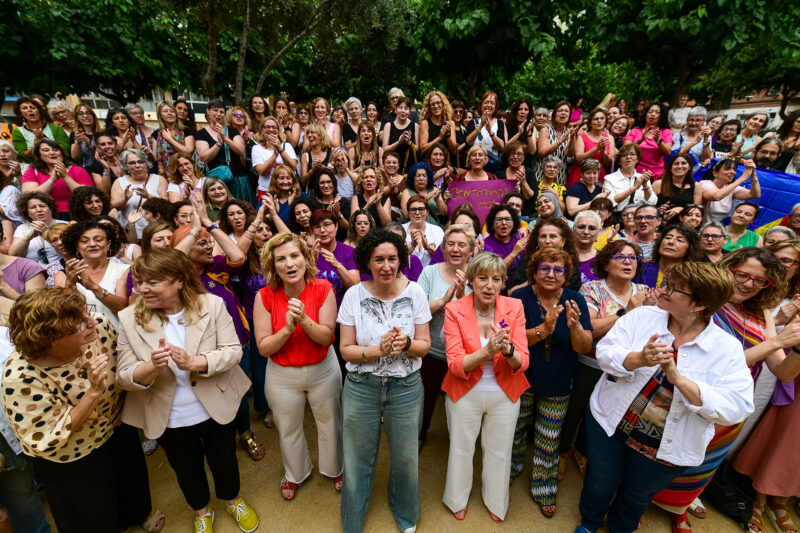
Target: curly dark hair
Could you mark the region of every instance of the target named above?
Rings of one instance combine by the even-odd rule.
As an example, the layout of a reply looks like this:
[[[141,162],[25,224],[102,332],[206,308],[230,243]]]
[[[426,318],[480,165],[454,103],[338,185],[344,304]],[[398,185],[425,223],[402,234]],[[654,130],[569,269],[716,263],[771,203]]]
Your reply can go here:
[[[518,232],[520,228],[520,220],[515,210],[511,208],[503,203],[493,205],[485,220],[486,228],[490,235],[494,235],[494,224],[497,214],[502,211],[508,212],[512,219],[512,230],[510,234],[513,238]]]
[[[100,215],[107,215],[110,209],[110,202],[108,196],[102,191],[96,187],[92,186],[82,186],[73,190],[69,198],[69,210],[70,220],[75,221],[87,220],[93,218],[85,209],[84,204],[87,200],[90,200],[93,196],[97,196],[101,201],[103,205]]]
[[[641,248],[637,244],[621,239],[610,242],[600,250],[596,256],[592,269],[602,280],[608,278],[608,265],[612,259],[613,255],[620,254],[625,247],[629,247],[633,249],[635,254],[640,258],[637,263],[634,279],[640,279],[644,265]]]
[[[162,221],[170,221],[169,215],[171,208],[171,203],[163,198],[153,197],[146,199],[142,205],[142,209],[160,217]]]
[[[322,198],[322,194],[319,187],[319,181],[323,175],[328,176],[332,181],[334,199],[338,194],[338,181],[333,171],[330,168],[324,167],[312,174],[310,188],[313,193],[313,197],[318,200]]]
[[[290,206],[287,225],[294,234],[304,230],[296,220],[295,211],[296,206],[301,204],[306,205],[311,213],[313,213],[315,209],[312,201],[308,198],[304,198],[300,197],[295,199]]]
[[[61,153],[63,165],[69,170],[74,164],[70,157],[70,154],[57,142],[51,139],[45,137],[34,144],[32,153],[33,159],[32,166],[37,170],[43,173],[47,173],[48,169],[47,164],[40,157],[41,147],[43,144],[57,150]]]
[[[57,207],[54,199],[49,194],[38,191],[32,191],[21,195],[18,199],[16,205],[19,213],[26,221],[30,222],[31,220],[28,215],[28,204],[30,200],[35,199],[39,200],[47,205],[51,212],[51,217],[55,218],[57,214]]]
[[[225,203],[221,209],[219,214],[218,223],[219,227],[227,234],[233,233],[233,228],[230,223],[227,216],[227,211],[233,206],[238,206],[244,211],[246,219],[245,228],[255,219],[256,211],[250,203],[237,199],[232,199]]]
[[[376,247],[384,243],[392,244],[397,248],[399,262],[398,273],[409,264],[408,250],[405,242],[401,236],[393,232],[383,229],[378,229],[367,234],[360,240],[354,251],[354,258],[359,270],[363,274],[371,275],[369,268],[369,262]]]
[[[665,227],[654,244],[652,255],[652,262],[656,264],[660,263],[660,247],[664,239],[670,231],[676,230],[687,240],[688,246],[682,261],[694,261],[698,259],[700,255],[700,240],[698,232],[692,228],[682,224],[673,224]]]
[[[128,112],[123,108],[118,107],[108,110],[106,116],[106,124],[105,133],[114,136],[121,136],[126,132],[120,132],[113,122],[114,116],[118,114],[123,114],[128,120],[130,126],[133,126],[135,123]]]
[[[107,225],[113,228],[117,235],[120,240],[121,247],[128,244],[128,239],[126,235],[126,230],[122,226],[118,219],[111,217],[107,215],[99,215],[95,220],[100,223]]]
[[[108,257],[114,257],[119,251],[122,243],[114,228],[110,225],[101,223],[95,220],[84,220],[71,225],[62,233],[62,241],[64,248],[69,255],[78,258],[79,254],[77,245],[82,235],[88,231],[95,229],[99,229],[104,233],[109,244]]]
[[[42,123],[46,124],[51,122],[51,118],[45,106],[42,106],[40,103],[29,96],[23,96],[18,98],[14,105],[14,111],[17,121],[21,124],[24,118],[22,117],[21,110],[21,106],[26,103],[30,104],[36,107],[39,112]]]
[[[659,119],[657,127],[661,130],[665,129],[669,129],[668,110],[665,106],[657,102],[653,102],[646,106],[644,113],[644,118],[646,122],[646,116],[649,111],[653,107],[657,107],[660,112]],[[643,125],[641,129],[645,129]]]
[[[746,300],[741,304],[745,311],[761,316],[765,310],[770,310],[777,306],[786,295],[788,288],[788,284],[786,280],[786,269],[775,255],[766,249],[753,247],[745,247],[723,256],[721,260],[717,263],[720,267],[732,270],[740,267],[749,259],[753,258],[760,262],[767,272],[767,276],[773,283],[769,287],[762,289],[754,296]]]

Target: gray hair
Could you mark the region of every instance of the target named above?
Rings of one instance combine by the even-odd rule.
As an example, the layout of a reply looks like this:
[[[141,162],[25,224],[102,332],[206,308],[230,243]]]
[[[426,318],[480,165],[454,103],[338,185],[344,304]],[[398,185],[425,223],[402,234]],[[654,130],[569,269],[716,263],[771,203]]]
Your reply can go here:
[[[129,174],[128,169],[127,160],[130,155],[134,155],[141,160],[148,162],[148,159],[145,153],[137,149],[126,149],[121,153],[120,158],[120,163],[122,170],[124,174]]]
[[[390,96],[395,93],[400,93],[398,94],[402,97],[405,96],[403,90],[397,87],[393,87],[389,90],[388,95]]]
[[[799,208],[800,208],[800,203],[796,203],[798,204],[795,204],[790,212],[790,214],[792,213]]]
[[[556,163],[559,167],[559,168],[563,168],[564,165],[562,160],[559,158],[553,155],[549,155],[542,160],[542,167],[543,167],[548,163],[552,162]]]
[[[707,110],[702,106],[697,106],[690,109],[687,114],[687,118],[693,116],[701,116],[705,119],[707,116]]]
[[[405,229],[403,225],[396,221],[391,221],[383,226],[383,230],[384,229],[388,231],[399,230],[398,232],[404,239],[408,237]]]
[[[53,100],[48,103],[46,107],[47,107],[47,111],[51,114],[59,110],[64,110],[69,112],[73,112],[72,111],[66,101],[60,100]]]
[[[550,114],[550,110],[549,110],[545,107],[538,107],[534,109],[534,114],[539,114],[541,113],[549,115]]]
[[[702,236],[702,232],[707,228],[712,227],[720,230],[724,238],[727,239],[728,237],[728,233],[725,226],[719,222],[715,221],[711,221],[703,225],[700,229],[700,233]]]
[[[6,146],[11,149],[16,161],[17,154],[16,150],[11,142],[3,139],[0,139],[0,147]]]
[[[357,103],[359,107],[363,109],[363,107],[362,103],[359,98],[355,97],[356,96],[352,96],[346,100],[344,104],[344,109],[346,110],[348,109],[350,104],[353,103]]]
[[[590,218],[594,221],[596,225],[602,228],[602,220],[598,213],[592,210],[588,210],[581,211],[575,215],[574,220],[574,224],[577,224],[578,220],[582,218]]]
[[[129,113],[133,110],[138,108],[139,109],[143,111],[144,111],[142,107],[137,103],[128,103],[124,108],[125,111]]]
[[[796,233],[790,228],[781,226],[775,226],[766,231],[764,235],[764,241],[773,233],[782,233],[786,235],[791,241],[797,239]]]

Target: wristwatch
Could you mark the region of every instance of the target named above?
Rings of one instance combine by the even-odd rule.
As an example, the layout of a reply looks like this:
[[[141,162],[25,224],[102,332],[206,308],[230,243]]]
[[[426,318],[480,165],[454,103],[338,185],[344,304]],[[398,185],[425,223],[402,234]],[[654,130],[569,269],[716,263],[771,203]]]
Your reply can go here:
[[[409,337],[408,336],[403,350],[403,351],[407,351],[409,348],[411,344],[412,339]]]
[[[97,298],[102,301],[105,297],[109,295],[109,291],[105,290],[107,289],[102,289],[102,291],[100,295]]]
[[[510,349],[508,354],[503,354],[504,357],[508,359],[509,359],[514,356],[515,350],[515,348],[513,344],[510,344]]]
[[[615,313],[617,317],[623,317],[626,313],[627,312],[625,308],[620,308]]]
[[[219,228],[218,224],[217,223],[213,223],[205,228],[210,233],[214,230]]]

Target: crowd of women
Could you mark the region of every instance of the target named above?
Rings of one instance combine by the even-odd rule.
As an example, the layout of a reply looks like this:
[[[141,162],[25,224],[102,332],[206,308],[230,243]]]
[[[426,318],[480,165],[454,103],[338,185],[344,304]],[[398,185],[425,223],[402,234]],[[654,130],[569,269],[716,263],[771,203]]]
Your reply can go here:
[[[346,533],[364,530],[384,432],[390,453],[388,501],[398,529],[413,532],[420,521],[419,460],[442,391],[449,441],[443,502],[457,521],[466,518],[478,435],[482,449],[481,495],[491,520],[502,523],[509,509],[509,486],[530,466],[530,494],[545,518],[558,512],[558,484],[573,458],[584,479],[577,532],[635,531],[651,502],[671,513],[674,532],[691,532],[688,514],[705,517],[701,494],[725,459],[757,490],[748,527],[758,533],[769,516],[782,531],[795,531],[787,500],[800,495],[799,473],[790,458],[800,426],[800,401],[794,401],[800,361],[800,204],[764,236],[749,229],[760,209],[759,168],[800,169],[800,111],[793,112],[776,134],[760,136],[767,117],[756,113],[741,124],[706,116],[704,108],[640,103],[630,114],[623,100],[609,99],[586,115],[564,100],[547,110],[522,97],[501,113],[497,94],[487,91],[474,110],[436,90],[425,97],[418,115],[400,89],[392,89],[387,110],[353,97],[334,110],[323,97],[307,105],[253,96],[244,107],[209,101],[202,126],[184,101],[157,105],[158,129],[146,126],[142,107],[134,104],[108,111],[104,129],[92,108],[19,97],[13,143],[0,140],[0,292],[2,387],[0,501],[16,531],[49,531],[34,481],[41,483],[59,532],[111,532],[137,525],[160,532],[167,517],[153,505],[145,456],[162,447],[200,532],[212,531],[215,516],[205,464],[209,466],[216,496],[243,532],[255,531],[260,518],[241,490],[236,443],[256,462],[266,450],[251,428],[252,419],[277,431],[284,474],[273,483],[291,501],[315,470],[303,426],[307,401],[316,425],[319,471],[341,495],[341,526]],[[516,188],[481,219],[469,203],[449,209],[450,183],[508,179]]]

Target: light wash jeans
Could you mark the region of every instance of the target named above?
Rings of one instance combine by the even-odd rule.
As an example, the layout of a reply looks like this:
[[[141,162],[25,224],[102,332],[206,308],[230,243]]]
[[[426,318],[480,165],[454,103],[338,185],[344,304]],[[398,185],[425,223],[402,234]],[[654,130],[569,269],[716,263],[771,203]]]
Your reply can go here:
[[[381,377],[366,373],[348,372],[343,391],[343,430],[344,476],[341,500],[341,516],[344,533],[360,533],[363,529],[372,492],[379,448],[382,416],[390,450],[391,462],[388,483],[388,500],[397,526],[402,530],[415,526],[420,516],[418,473],[418,449],[417,442],[421,421],[424,393],[420,372],[418,371],[403,378]]]

